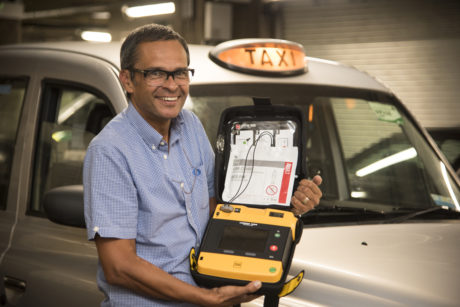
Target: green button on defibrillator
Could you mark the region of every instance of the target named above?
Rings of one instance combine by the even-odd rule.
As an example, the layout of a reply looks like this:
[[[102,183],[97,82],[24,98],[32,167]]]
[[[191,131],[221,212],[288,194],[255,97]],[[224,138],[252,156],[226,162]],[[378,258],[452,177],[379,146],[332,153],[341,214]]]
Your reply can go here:
[[[274,267],[270,267],[269,270],[270,273],[275,273],[276,272],[276,268]]]

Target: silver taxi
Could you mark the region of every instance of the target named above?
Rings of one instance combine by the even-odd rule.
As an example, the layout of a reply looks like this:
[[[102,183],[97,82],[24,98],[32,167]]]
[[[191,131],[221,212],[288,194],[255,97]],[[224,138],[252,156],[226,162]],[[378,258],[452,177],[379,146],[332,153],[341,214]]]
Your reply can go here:
[[[214,147],[220,113],[229,106],[253,105],[255,97],[269,98],[272,104],[293,106],[301,109],[305,117],[307,138],[304,145],[307,176],[321,174],[323,197],[318,208],[302,217],[305,227],[291,267],[292,274],[305,270],[305,279],[292,294],[280,300],[280,306],[458,306],[460,299],[460,181],[431,138],[390,90],[370,76],[351,67],[324,60],[304,57],[302,47],[292,42],[277,40],[248,39],[224,43],[216,47],[190,45],[191,67],[196,69],[186,107],[196,113],[203,124]],[[103,298],[96,285],[97,254],[94,244],[86,240],[83,215],[82,162],[89,142],[113,116],[125,108],[128,102],[118,78],[120,43],[96,44],[71,42],[4,46],[0,50],[0,306],[97,306]],[[262,298],[246,305],[262,306]]]

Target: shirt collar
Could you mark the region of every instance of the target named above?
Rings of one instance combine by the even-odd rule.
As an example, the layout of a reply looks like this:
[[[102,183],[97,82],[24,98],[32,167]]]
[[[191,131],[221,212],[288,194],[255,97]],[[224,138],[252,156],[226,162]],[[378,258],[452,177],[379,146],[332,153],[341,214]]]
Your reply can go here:
[[[135,129],[143,139],[146,144],[150,147],[152,146],[159,147],[163,139],[162,135],[155,130],[138,112],[130,101],[128,107],[126,111],[126,115],[129,121]],[[170,145],[177,141],[178,141],[181,131],[181,126],[184,124],[183,111],[181,110],[177,117],[171,121],[170,136]]]
[[[181,134],[181,130],[184,123],[183,110],[181,110],[177,117],[172,120],[171,125],[170,134],[169,139],[170,137],[170,144],[171,146],[173,144],[179,140]]]

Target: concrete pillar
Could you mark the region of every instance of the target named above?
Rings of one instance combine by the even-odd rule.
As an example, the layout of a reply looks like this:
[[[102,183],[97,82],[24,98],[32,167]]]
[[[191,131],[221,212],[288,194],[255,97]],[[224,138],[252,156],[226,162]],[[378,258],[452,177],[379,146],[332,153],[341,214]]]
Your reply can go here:
[[[17,43],[21,42],[21,19],[23,15],[24,8],[22,3],[8,2],[0,2],[0,45]]]
[[[260,37],[260,30],[259,28],[261,16],[263,9],[263,5],[260,0],[251,0],[241,3],[234,3],[233,6],[233,35],[232,35],[234,39],[243,38],[255,38]]]
[[[174,29],[182,35],[189,44],[200,44],[204,43],[204,35],[203,37],[204,29],[204,0],[175,0],[176,8],[176,13],[173,20],[172,25]]]

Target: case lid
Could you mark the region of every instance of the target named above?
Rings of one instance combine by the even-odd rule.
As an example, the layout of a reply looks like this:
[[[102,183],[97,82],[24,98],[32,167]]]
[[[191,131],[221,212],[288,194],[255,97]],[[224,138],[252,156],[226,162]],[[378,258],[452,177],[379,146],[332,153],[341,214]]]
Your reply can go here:
[[[224,203],[240,204],[253,207],[274,207],[289,210],[291,197],[298,180],[304,177],[305,171],[303,145],[306,137],[303,132],[304,120],[301,110],[295,107],[268,104],[266,99],[254,99],[259,105],[231,107],[225,110],[221,115],[218,132],[215,172],[215,179],[216,197],[219,203]],[[259,101],[264,101],[263,105]]]

